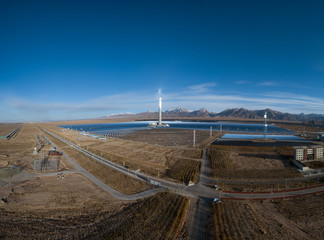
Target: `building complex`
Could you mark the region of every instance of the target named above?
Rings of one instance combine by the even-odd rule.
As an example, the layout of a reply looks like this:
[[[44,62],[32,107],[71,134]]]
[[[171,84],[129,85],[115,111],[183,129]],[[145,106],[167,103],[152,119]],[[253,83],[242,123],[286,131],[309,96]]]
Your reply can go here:
[[[294,147],[294,160],[301,161],[305,161],[318,160],[323,159],[323,146],[301,146],[297,147]]]

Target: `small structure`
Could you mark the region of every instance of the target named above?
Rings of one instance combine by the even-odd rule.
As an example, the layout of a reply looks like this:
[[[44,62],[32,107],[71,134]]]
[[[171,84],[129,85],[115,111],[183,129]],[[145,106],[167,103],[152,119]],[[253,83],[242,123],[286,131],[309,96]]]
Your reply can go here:
[[[41,152],[39,160],[34,160],[32,164],[33,167],[36,172],[59,171],[60,161],[60,157],[63,154],[55,150],[50,150],[52,151],[49,151],[48,155],[44,157],[44,153],[42,150]]]
[[[319,160],[323,159],[323,146],[318,146],[302,146],[294,147],[294,160],[299,161],[306,161]]]

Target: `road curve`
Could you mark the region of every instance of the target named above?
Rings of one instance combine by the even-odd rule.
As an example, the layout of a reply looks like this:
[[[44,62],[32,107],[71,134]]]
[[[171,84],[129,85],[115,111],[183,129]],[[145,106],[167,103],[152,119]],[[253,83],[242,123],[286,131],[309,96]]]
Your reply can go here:
[[[173,189],[174,191],[183,190],[186,186],[186,185],[179,183],[177,183],[158,178],[147,175],[143,173],[132,170],[118,164],[107,159],[97,155],[76,145],[61,137],[45,129],[41,129],[44,131],[59,140],[73,148],[78,151],[99,162],[124,174],[147,183],[155,186],[157,185],[163,188]],[[183,192],[183,196],[187,194]]]
[[[60,149],[60,148],[47,138],[50,143],[58,150],[62,152],[64,157],[76,168],[77,172],[78,172],[84,175],[89,179],[95,184],[108,193],[116,198],[123,200],[135,200],[150,196],[162,190],[161,188],[155,188],[135,194],[131,195],[129,195],[121,193],[107,185],[100,180],[82,167],[61,150]]]

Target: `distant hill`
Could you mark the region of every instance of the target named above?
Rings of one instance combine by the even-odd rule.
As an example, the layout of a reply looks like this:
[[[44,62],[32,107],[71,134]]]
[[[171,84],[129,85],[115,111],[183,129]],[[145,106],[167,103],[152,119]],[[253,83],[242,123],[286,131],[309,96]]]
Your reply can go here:
[[[206,109],[201,109],[193,111],[180,107],[175,108],[163,112],[163,118],[211,118],[209,117],[218,118],[228,118],[247,119],[256,120],[264,118],[264,113],[267,112],[267,118],[270,120],[293,121],[309,121],[324,122],[324,114],[297,114],[285,113],[277,111],[271,109],[257,110],[250,110],[243,108],[235,108],[227,109],[219,113],[210,112]],[[121,114],[115,114],[103,118],[131,118],[158,119],[158,112],[150,111],[134,114],[127,113]]]
[[[264,113],[267,112],[267,118],[273,120],[295,121],[299,121],[298,115],[296,115],[288,113],[284,113],[277,111],[269,109],[259,110],[250,110],[242,108],[234,108],[232,109],[227,109],[217,114],[218,117],[228,117],[246,119],[263,119],[264,117]]]

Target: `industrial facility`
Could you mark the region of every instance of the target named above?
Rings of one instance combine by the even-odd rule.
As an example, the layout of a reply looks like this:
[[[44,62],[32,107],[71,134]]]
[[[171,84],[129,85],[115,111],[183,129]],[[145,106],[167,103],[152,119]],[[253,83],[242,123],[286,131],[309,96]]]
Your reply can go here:
[[[294,147],[294,160],[301,161],[305,161],[318,160],[323,159],[323,146],[318,146],[302,146]]]
[[[32,163],[32,165],[35,171],[38,172],[58,171],[59,169],[60,163],[60,159],[62,155],[63,154],[59,152],[55,149],[51,149],[45,157],[44,155],[44,151],[40,151],[39,156],[39,160],[34,160]]]

